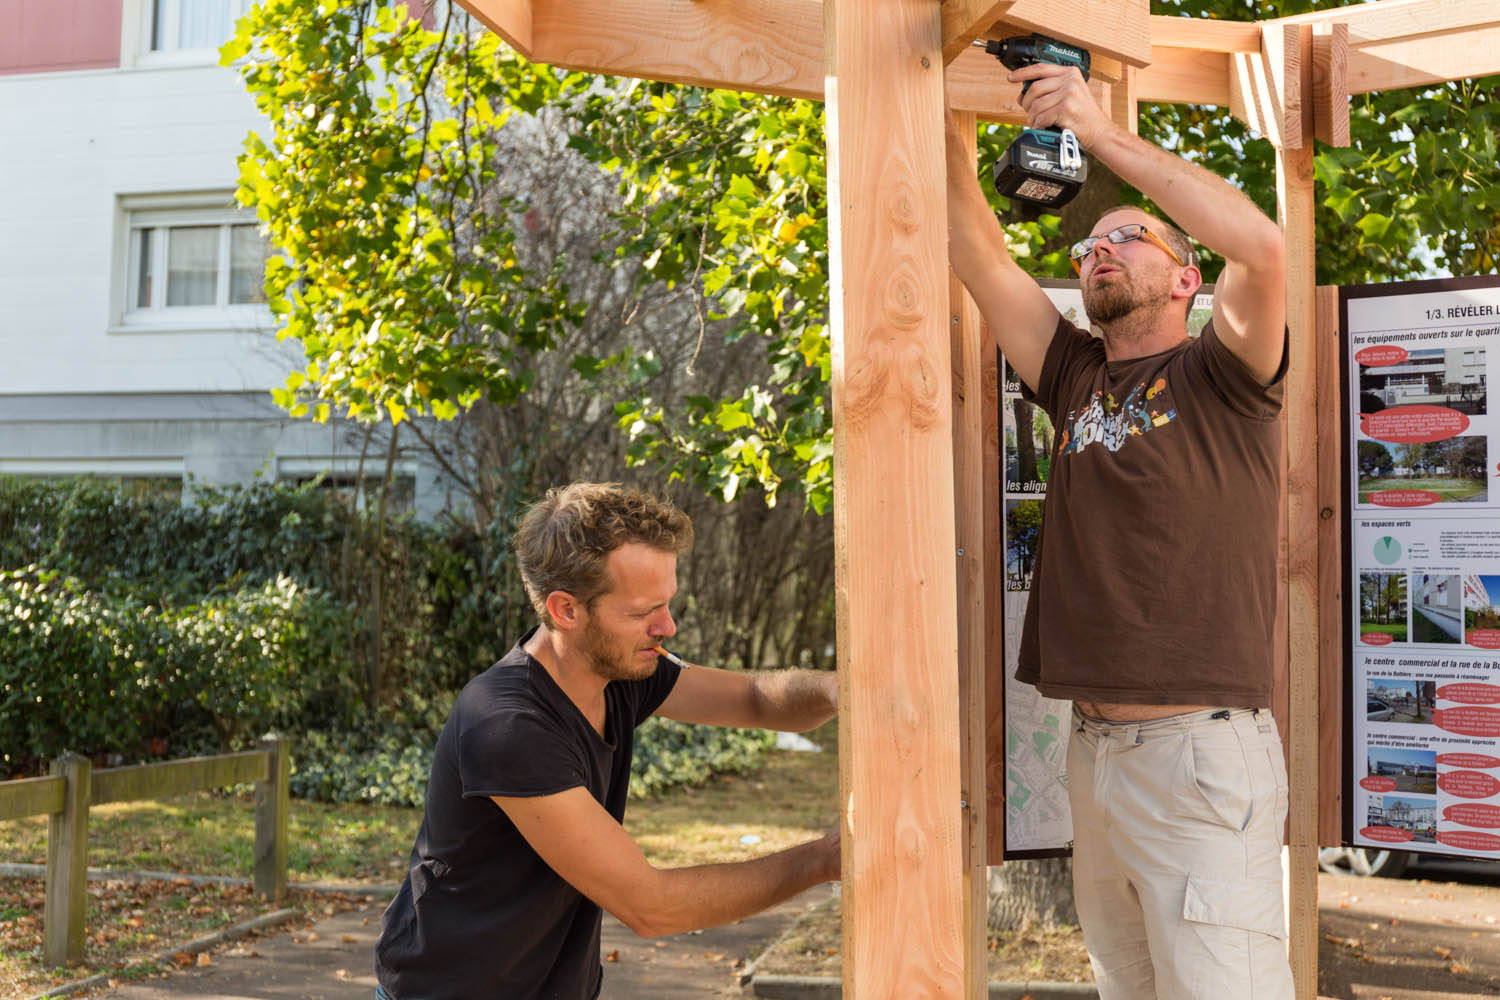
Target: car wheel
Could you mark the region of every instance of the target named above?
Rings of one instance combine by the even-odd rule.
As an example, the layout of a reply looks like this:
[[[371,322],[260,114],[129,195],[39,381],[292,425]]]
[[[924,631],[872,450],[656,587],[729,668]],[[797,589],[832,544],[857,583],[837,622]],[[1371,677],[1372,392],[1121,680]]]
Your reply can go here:
[[[1337,847],[1319,849],[1319,866],[1323,871],[1335,874],[1359,876],[1398,877],[1404,872],[1409,862],[1408,852],[1356,847]]]

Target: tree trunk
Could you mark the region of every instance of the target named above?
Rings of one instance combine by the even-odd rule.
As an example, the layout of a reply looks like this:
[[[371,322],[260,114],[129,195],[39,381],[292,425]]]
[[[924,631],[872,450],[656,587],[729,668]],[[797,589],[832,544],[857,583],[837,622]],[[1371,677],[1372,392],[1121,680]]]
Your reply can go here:
[[[1019,930],[1034,927],[1048,927],[1077,925],[1077,916],[1073,899],[1070,858],[1050,858],[1037,860],[1010,861],[988,869],[988,929],[993,930]]]
[[[1018,462],[1018,481],[1022,484],[1038,481],[1037,454],[1033,422],[1034,406],[1018,398],[1014,403],[1014,410],[1016,426],[1016,439]]]

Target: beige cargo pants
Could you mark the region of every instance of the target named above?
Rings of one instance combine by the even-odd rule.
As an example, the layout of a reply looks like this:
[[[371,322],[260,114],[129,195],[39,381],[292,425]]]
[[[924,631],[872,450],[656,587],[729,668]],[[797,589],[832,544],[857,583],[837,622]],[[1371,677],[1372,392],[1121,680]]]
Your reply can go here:
[[[1281,850],[1288,800],[1286,770],[1275,722],[1268,710],[1239,709],[1198,712],[1140,723],[1108,723],[1074,713],[1067,768],[1074,837],[1073,875],[1076,905],[1102,1000],[1291,1000],[1294,988],[1285,948]]]

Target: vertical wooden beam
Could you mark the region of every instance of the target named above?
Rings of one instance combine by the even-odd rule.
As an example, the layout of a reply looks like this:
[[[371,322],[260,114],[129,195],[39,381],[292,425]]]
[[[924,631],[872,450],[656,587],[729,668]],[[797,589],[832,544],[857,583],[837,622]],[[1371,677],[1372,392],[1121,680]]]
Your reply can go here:
[[[91,763],[86,757],[70,752],[50,763],[50,775],[64,777],[67,783],[62,811],[50,815],[43,924],[43,956],[48,967],[79,964],[84,958],[87,882],[88,813],[91,796]]]
[[[267,780],[257,782],[255,794],[255,858],[254,881],[256,894],[279,902],[286,894],[289,805],[290,740],[272,734],[260,742],[260,749],[269,752],[269,767]]]
[[[1342,434],[1341,365],[1338,287],[1325,285],[1315,290],[1318,503],[1318,693],[1319,773],[1318,844],[1337,847],[1342,840],[1343,666],[1342,632],[1344,627],[1342,539],[1342,516],[1344,509],[1341,442]]]
[[[1315,25],[1312,43],[1312,96],[1315,138],[1327,144],[1342,147],[1350,145],[1349,92],[1347,72],[1348,46],[1348,24],[1343,22],[1326,22]]]
[[[987,995],[987,884],[986,679],[987,584],[985,573],[986,504],[984,438],[986,400],[980,322],[977,305],[950,270],[949,285],[949,319],[954,385],[954,468],[958,606],[961,779],[965,843],[962,881],[967,925],[964,937],[967,1000],[984,1000]],[[960,134],[965,138],[971,162],[977,157],[977,117],[968,111],[954,114]]]
[[[1110,113],[1113,121],[1134,135],[1139,135],[1139,117],[1136,79],[1138,71],[1133,67],[1124,67],[1122,78],[1110,87]]]
[[[1318,733],[1319,448],[1316,397],[1317,352],[1315,310],[1313,155],[1310,107],[1297,102],[1298,116],[1281,119],[1286,145],[1277,148],[1278,203],[1287,251],[1287,320],[1290,333],[1285,413],[1285,512],[1287,613],[1288,723],[1290,797],[1288,867],[1289,954],[1299,1000],[1316,998],[1317,961]],[[1311,83],[1311,30],[1303,26],[1287,47],[1283,64],[1289,69],[1277,104],[1289,109],[1294,105],[1285,92]],[[1290,124],[1298,128],[1298,142],[1291,146]],[[1266,39],[1276,38],[1268,25]]]
[[[943,70],[940,7],[930,0],[829,0],[824,4],[830,224],[830,299],[835,446],[835,524],[841,725],[840,758],[843,833],[844,997],[853,1000],[899,997],[960,997],[964,989],[963,831],[961,825],[952,425],[947,296]]]

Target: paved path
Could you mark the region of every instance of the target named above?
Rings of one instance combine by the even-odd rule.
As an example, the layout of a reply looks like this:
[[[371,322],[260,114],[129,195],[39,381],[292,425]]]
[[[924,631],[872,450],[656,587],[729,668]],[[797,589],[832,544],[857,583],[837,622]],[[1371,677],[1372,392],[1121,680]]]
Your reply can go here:
[[[290,924],[287,929],[226,944],[207,954],[206,963],[179,970],[163,978],[104,990],[90,995],[113,1000],[165,1000],[189,997],[204,1000],[372,1000],[376,983],[370,966],[384,902],[379,900],[314,922]],[[613,918],[605,916],[602,949],[605,958],[602,1000],[669,1000],[743,996],[737,973],[749,957],[779,936],[801,913],[829,896],[827,886],[816,888],[780,906],[726,927],[650,941],[640,939]]]

